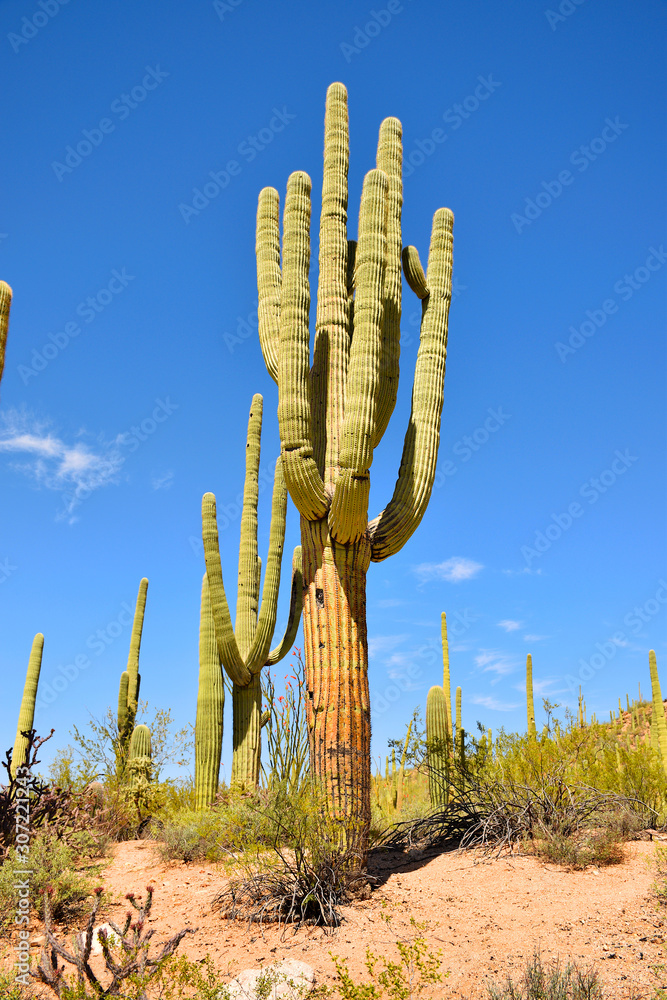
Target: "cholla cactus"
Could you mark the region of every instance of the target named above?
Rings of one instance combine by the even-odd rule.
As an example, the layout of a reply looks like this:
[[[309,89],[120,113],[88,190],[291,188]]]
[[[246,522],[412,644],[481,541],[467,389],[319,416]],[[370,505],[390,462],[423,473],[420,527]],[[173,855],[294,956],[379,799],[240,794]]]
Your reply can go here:
[[[271,652],[270,647],[276,623],[285,529],[287,494],[280,460],[276,463],[268,554],[261,603],[260,598],[261,561],[258,555],[257,534],[258,483],[263,401],[261,394],[253,397],[249,418],[246,451],[246,473],[241,524],[236,621],[233,627],[223,582],[216,515],[215,495],[206,493],[202,502],[203,540],[216,641],[221,662],[233,683],[233,743],[232,784],[249,789],[256,788],[259,778],[261,747],[262,696],[260,673],[265,665],[273,666],[291,651],[299,624],[302,604],[301,547],[294,549],[290,611],[286,631],[279,645]]]
[[[388,117],[380,127],[376,167],[364,177],[357,242],[348,238],[348,171],[349,151],[347,91],[336,82],[328,88],[325,119],[324,174],[319,244],[319,280],[312,369],[310,365],[310,177],[299,171],[289,177],[283,217],[282,267],[278,191],[266,187],[258,197],[257,244],[259,336],[268,372],[279,385],[278,415],[285,483],[301,516],[304,581],[304,636],[312,769],[322,786],[347,842],[365,862],[370,820],[370,718],[365,597],[366,574],[371,561],[381,561],[399,551],[413,534],[426,511],[435,477],[442,406],[451,282],[453,213],[444,208],[435,213],[426,275],[414,247],[401,248],[402,146],[400,121]],[[410,418],[394,495],[378,517],[368,519],[371,462],[395,406],[398,385],[401,300],[401,262],[407,282],[422,302],[420,345],[415,371]]]
[[[216,642],[207,575],[204,574],[202,585],[199,648],[199,681],[195,730],[195,808],[202,809],[210,805],[217,795],[223,733],[223,720],[225,692],[220,658]]]
[[[33,729],[35,706],[42,659],[44,640],[43,634],[38,633],[33,640],[20,709],[16,736],[12,753],[11,768],[12,776],[15,776],[18,768],[24,765],[29,742],[24,733],[29,732]]]

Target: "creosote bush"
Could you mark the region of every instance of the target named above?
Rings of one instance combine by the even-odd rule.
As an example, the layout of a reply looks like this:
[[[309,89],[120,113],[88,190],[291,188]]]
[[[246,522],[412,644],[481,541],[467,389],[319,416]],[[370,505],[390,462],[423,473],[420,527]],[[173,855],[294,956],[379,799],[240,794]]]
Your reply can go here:
[[[536,954],[529,963],[519,983],[514,983],[510,977],[503,987],[493,986],[489,987],[489,1000],[604,1000],[604,994],[597,972],[593,970],[582,970],[575,964],[568,964],[564,969],[557,960],[546,967],[542,962],[540,955]]]

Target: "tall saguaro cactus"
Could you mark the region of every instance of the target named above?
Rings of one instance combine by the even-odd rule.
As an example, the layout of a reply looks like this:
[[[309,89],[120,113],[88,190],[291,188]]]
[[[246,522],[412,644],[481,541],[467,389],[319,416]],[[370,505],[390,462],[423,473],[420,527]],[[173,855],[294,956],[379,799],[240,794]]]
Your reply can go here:
[[[233,755],[231,783],[246,788],[254,788],[258,785],[261,748],[261,670],[266,665],[274,665],[290,652],[298,629],[302,605],[301,547],[295,548],[293,558],[291,599],[288,623],[282,640],[274,650],[270,649],[276,622],[286,519],[287,492],[280,459],[276,464],[273,495],[269,547],[261,603],[260,598],[261,560],[258,555],[257,534],[258,483],[263,402],[262,395],[256,394],[253,398],[249,417],[246,453],[246,472],[241,523],[236,618],[235,628],[232,624],[222,576],[215,496],[211,493],[204,494],[202,504],[203,540],[215,633],[220,659],[233,684]]]
[[[38,633],[34,638],[32,645],[19,715],[16,736],[13,747],[11,765],[12,775],[16,775],[17,769],[24,765],[29,740],[22,733],[30,732],[33,728],[36,698],[41,667],[44,641],[44,634]]]
[[[449,777],[451,750],[451,741],[447,702],[443,688],[436,685],[430,688],[427,696],[426,709],[426,742],[430,801],[433,807],[446,804],[449,793]]]
[[[667,773],[667,723],[658,672],[656,655],[654,650],[649,650],[649,661],[652,691],[652,722],[655,718],[655,730],[658,746],[662,759],[664,769]]]
[[[282,267],[278,191],[269,187],[260,192],[257,217],[257,249],[259,334],[267,369],[279,388],[278,416],[285,483],[301,516],[304,582],[304,638],[312,767],[362,864],[365,858],[370,817],[370,723],[365,585],[368,566],[399,551],[419,525],[428,504],[435,474],[442,406],[451,282],[453,213],[443,208],[435,213],[426,275],[414,247],[401,248],[402,146],[400,121],[388,117],[380,126],[376,167],[364,177],[357,241],[348,239],[348,172],[349,150],[347,91],[336,82],[328,88],[325,117],[324,172],[319,243],[319,276],[312,369],[310,365],[310,177],[301,171],[289,176],[283,218]],[[370,470],[374,450],[383,436],[396,402],[399,371],[402,260],[405,278],[422,302],[420,345],[415,371],[411,412],[394,496],[379,515],[368,521]]]
[[[8,330],[10,309],[12,297],[12,288],[5,282],[0,280],[0,379],[1,381],[4,368],[6,344]]]
[[[204,809],[213,802],[217,794],[223,735],[223,718],[225,694],[221,663],[216,641],[207,574],[202,583],[199,647],[199,680],[195,729],[195,809]]]
[[[118,776],[121,776],[128,758],[130,743],[135,724],[140,688],[139,660],[148,584],[148,580],[143,577],[140,582],[133,621],[127,667],[121,675],[119,687],[118,714],[118,741],[117,766]]]
[[[532,655],[528,653],[526,664],[526,684],[527,706],[527,725],[529,737],[536,739],[537,734],[536,729],[533,689],[532,660]]]

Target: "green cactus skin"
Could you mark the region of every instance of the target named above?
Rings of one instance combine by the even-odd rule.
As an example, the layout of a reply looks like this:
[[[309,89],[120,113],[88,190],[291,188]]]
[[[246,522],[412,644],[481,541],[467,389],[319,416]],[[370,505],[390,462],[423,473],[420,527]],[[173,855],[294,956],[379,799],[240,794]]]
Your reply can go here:
[[[136,725],[132,733],[129,747],[128,762],[131,775],[131,784],[135,786],[141,783],[142,779],[150,782],[152,775],[152,745],[150,729],[145,725]]]
[[[532,656],[528,653],[526,664],[526,682],[527,704],[527,712],[528,734],[531,738],[536,738],[537,734],[536,728],[533,689],[532,662]]]
[[[649,661],[653,702],[652,723],[655,718],[655,730],[659,749],[666,774],[667,772],[667,723],[658,674],[656,654],[654,650],[649,650]]]
[[[456,688],[456,707],[455,730],[455,747],[459,748],[461,742],[462,726],[462,714],[461,710],[462,696],[462,690],[460,686]]]
[[[221,664],[217,646],[207,578],[205,573],[202,584],[199,645],[199,678],[195,732],[195,808],[200,811],[211,805],[215,799],[218,790],[223,734],[223,723],[225,692]]]
[[[118,778],[122,778],[129,753],[129,748],[137,714],[140,685],[139,660],[148,585],[147,578],[142,578],[139,587],[130,642],[127,667],[120,677],[117,721],[118,729],[118,745],[116,755],[116,769]]]
[[[5,361],[6,342],[7,338],[9,322],[9,318],[12,296],[12,288],[5,282],[0,280],[0,381],[2,377]]]
[[[233,715],[233,754],[231,784],[247,789],[255,789],[259,781],[262,717],[261,669],[266,665],[273,666],[292,650],[301,614],[303,590],[300,547],[295,548],[293,556],[290,612],[285,634],[277,647],[271,651],[270,647],[276,623],[285,529],[287,496],[281,459],[276,462],[268,555],[260,605],[260,586],[261,564],[258,555],[257,539],[260,449],[263,403],[262,395],[256,394],[253,398],[249,416],[246,451],[246,472],[241,523],[236,617],[235,628],[232,622],[223,582],[216,514],[215,496],[210,493],[204,495],[202,503],[203,540],[215,634],[220,660],[232,683]]]
[[[398,775],[396,801],[396,809],[400,814],[403,804],[403,793],[405,766],[407,761],[407,757],[413,722],[411,719],[408,727],[401,757]]]
[[[382,513],[368,521],[370,465],[394,408],[398,388],[401,296],[402,139],[400,121],[391,117],[381,123],[376,164],[363,181],[357,245],[347,237],[349,145],[347,91],[340,82],[328,87],[325,117],[324,162],[319,248],[319,276],[312,365],[309,323],[309,294],[311,178],[299,171],[288,179],[283,221],[282,268],[278,191],[269,187],[260,192],[257,217],[257,242],[259,337],[268,372],[279,386],[278,415],[285,483],[301,516],[304,575],[304,638],[312,773],[320,783],[346,840],[365,866],[370,820],[370,716],[366,619],[366,576],[370,561],[381,561],[399,551],[418,527],[430,499],[436,468],[442,408],[451,281],[453,214],[441,208],[434,215],[427,272],[424,277],[415,249],[408,251],[407,273],[418,294],[423,294],[420,346],[415,369],[411,413],[394,494]]]
[[[449,729],[447,717],[447,704],[443,688],[437,685],[430,688],[427,696],[426,709],[426,741],[430,800],[433,807],[446,803],[448,795],[449,761]]]
[[[42,660],[44,640],[43,634],[37,633],[34,638],[31,650],[19,715],[11,762],[11,774],[15,776],[18,768],[24,765],[28,747],[28,739],[21,734],[33,730],[35,705]]]
[[[443,653],[443,688],[445,696],[447,708],[447,738],[451,746],[452,734],[451,687],[449,656],[447,629],[446,612],[441,612],[441,633]]]

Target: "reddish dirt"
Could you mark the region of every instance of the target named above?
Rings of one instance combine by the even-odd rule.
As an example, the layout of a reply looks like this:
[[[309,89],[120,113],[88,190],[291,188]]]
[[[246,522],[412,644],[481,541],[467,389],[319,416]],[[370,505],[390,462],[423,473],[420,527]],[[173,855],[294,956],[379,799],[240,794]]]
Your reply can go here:
[[[488,1000],[487,983],[503,981],[508,973],[516,979],[535,949],[540,949],[543,959],[573,960],[583,966],[596,966],[609,998],[653,998],[656,987],[667,985],[667,955],[664,949],[665,924],[650,897],[653,875],[647,862],[655,846],[648,841],[627,844],[627,861],[616,866],[575,873],[530,857],[508,857],[480,863],[469,853],[413,856],[409,862],[399,854],[386,855],[391,866],[375,872],[382,878],[370,900],[343,908],[344,923],[333,935],[311,928],[281,930],[271,924],[260,928],[226,920],[211,911],[211,900],[227,881],[221,866],[162,861],[148,840],[117,844],[104,875],[104,886],[119,899],[128,891],[143,892],[147,884],[155,885],[152,924],[159,942],[186,925],[198,930],[185,938],[180,950],[197,960],[209,953],[218,968],[226,974],[292,957],[313,965],[318,982],[334,983],[330,951],[346,959],[354,976],[365,979],[364,957],[367,947],[386,957],[396,958],[395,940],[414,936],[409,917],[430,923],[425,935],[431,949],[442,951],[443,983],[425,996]],[[106,915],[119,920],[128,906],[124,901],[108,908]],[[388,926],[382,918],[383,912],[392,915]]]

